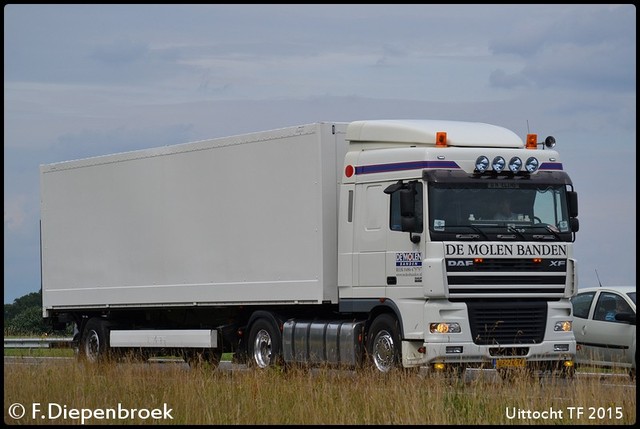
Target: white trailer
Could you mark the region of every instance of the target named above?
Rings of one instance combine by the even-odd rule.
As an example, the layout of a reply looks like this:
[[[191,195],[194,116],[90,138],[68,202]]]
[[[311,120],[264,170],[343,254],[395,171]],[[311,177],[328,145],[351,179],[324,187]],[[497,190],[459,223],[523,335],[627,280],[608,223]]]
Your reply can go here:
[[[577,280],[572,245],[578,227],[576,194],[549,137],[541,150],[534,134],[525,143],[511,131],[488,124],[430,120],[378,121],[319,123],[41,166],[41,235],[43,315],[60,328],[74,322],[81,357],[93,360],[116,356],[126,351],[144,354],[178,352],[191,362],[205,359],[217,365],[223,352],[233,352],[236,360],[259,367],[295,363],[359,366],[367,362],[383,373],[396,368],[533,367],[571,369],[575,353],[569,298],[575,293]],[[508,196],[516,214],[506,222],[491,219],[490,202]]]

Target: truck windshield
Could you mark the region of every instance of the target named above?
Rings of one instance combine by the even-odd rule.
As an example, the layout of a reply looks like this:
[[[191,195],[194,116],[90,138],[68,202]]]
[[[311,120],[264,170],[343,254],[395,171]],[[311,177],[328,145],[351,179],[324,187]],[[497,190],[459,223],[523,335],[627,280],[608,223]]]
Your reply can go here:
[[[432,240],[476,239],[487,240],[496,240],[513,239],[530,241],[545,240],[571,241],[572,237],[568,215],[565,185],[557,184],[525,183],[428,183],[428,215],[429,229]]]

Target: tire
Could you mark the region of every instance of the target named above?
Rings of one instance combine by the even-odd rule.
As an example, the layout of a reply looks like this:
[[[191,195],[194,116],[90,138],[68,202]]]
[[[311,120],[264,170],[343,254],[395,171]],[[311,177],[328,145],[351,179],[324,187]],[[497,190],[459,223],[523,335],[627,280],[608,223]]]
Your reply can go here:
[[[400,332],[397,320],[389,314],[382,314],[375,318],[369,329],[367,339],[367,357],[370,365],[377,371],[381,373],[387,373],[393,370],[400,368],[401,356],[401,351]]]
[[[262,368],[274,367],[282,362],[282,337],[280,332],[273,322],[266,318],[262,317],[256,320],[251,326],[249,333],[248,344],[248,365],[253,367]]]
[[[92,318],[87,323],[82,333],[79,346],[78,357],[83,361],[91,363],[95,363],[108,361],[111,357],[111,350],[109,344],[109,323],[105,319],[97,318]]]

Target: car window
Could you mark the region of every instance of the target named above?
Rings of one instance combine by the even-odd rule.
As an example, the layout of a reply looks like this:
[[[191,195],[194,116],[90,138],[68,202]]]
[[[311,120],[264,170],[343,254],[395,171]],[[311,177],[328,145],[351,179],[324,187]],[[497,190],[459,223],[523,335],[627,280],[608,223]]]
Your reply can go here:
[[[588,318],[589,311],[595,292],[587,292],[583,293],[580,293],[571,300],[573,307],[573,312],[575,317],[584,318]]]
[[[616,296],[616,313],[633,313],[633,311],[631,307],[628,303],[624,298],[620,296]]]
[[[636,303],[636,292],[629,292],[631,293],[627,293],[627,294],[632,300],[635,305]]]
[[[632,309],[623,297],[613,293],[606,292],[602,292],[598,299],[594,316],[594,320],[616,322],[615,317],[616,313],[628,312],[632,312]]]

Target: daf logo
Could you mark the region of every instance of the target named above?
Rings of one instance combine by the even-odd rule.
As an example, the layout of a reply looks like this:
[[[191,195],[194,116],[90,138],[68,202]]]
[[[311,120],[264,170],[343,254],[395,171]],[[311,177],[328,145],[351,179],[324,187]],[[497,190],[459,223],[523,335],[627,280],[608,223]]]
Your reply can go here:
[[[567,265],[565,260],[550,260],[550,266],[553,267],[559,267]]]
[[[473,264],[473,260],[447,260],[447,265],[451,267],[461,267],[472,266]]]

